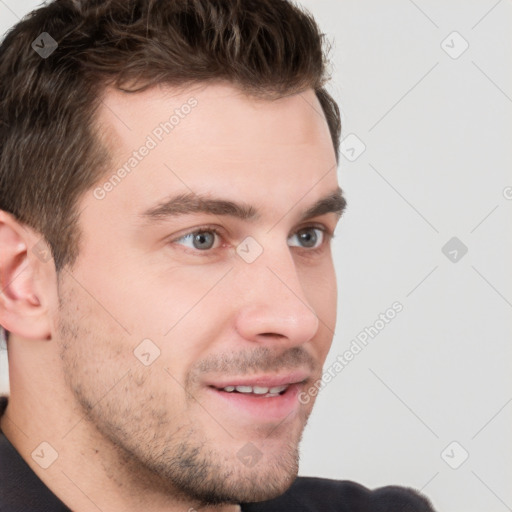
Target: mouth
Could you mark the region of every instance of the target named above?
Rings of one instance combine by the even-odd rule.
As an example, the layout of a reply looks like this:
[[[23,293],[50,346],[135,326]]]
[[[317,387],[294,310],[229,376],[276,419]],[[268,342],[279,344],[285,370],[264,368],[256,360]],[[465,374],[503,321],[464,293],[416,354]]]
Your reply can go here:
[[[258,386],[236,385],[238,386],[230,385],[226,386],[222,388],[218,388],[211,386],[219,391],[223,391],[227,393],[241,393],[247,395],[253,395],[257,397],[267,398],[280,396],[280,395],[284,394],[291,385],[291,384],[287,385],[277,386],[272,387]]]
[[[263,376],[250,379],[234,378],[229,381],[208,384],[206,388],[212,400],[213,410],[224,413],[232,421],[250,422],[251,425],[265,423],[274,423],[292,419],[296,417],[301,405],[298,399],[298,395],[308,379],[309,375],[302,372],[297,373],[278,376]]]

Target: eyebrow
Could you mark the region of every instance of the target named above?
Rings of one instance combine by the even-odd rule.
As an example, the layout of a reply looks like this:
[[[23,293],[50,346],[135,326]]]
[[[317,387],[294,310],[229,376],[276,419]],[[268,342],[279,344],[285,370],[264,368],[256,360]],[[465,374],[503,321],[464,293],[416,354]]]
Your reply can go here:
[[[190,192],[174,196],[144,211],[140,216],[147,220],[160,221],[185,215],[199,213],[234,217],[246,221],[255,221],[262,217],[255,207],[246,203],[212,197],[209,195]],[[346,206],[346,202],[342,190],[339,186],[335,191],[317,201],[302,214],[300,221],[334,212],[337,217],[341,217]]]

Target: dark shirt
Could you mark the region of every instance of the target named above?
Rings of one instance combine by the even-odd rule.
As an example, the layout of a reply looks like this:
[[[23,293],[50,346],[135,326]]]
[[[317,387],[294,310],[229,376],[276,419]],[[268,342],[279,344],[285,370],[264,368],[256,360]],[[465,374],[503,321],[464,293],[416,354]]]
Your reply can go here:
[[[412,489],[396,486],[383,487],[372,491],[361,485],[351,481],[343,481],[310,477],[298,477],[293,484],[283,495],[268,501],[256,503],[245,503],[241,505],[242,512],[284,512],[289,511],[306,512],[434,512],[428,500]],[[16,450],[4,434],[0,430],[0,512],[70,512],[69,508],[57,498],[39,478]],[[4,412],[7,402],[6,397],[0,397],[0,416]]]

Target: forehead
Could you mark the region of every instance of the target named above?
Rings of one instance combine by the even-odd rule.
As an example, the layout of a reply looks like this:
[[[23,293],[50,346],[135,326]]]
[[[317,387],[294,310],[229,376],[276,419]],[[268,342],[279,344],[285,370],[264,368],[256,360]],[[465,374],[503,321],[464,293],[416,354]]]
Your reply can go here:
[[[228,198],[252,198],[256,203],[285,208],[315,188],[309,202],[335,189],[337,184],[335,154],[328,126],[313,90],[271,101],[248,97],[232,85],[219,83],[178,90],[167,87],[157,87],[138,93],[125,93],[107,89],[98,114],[99,128],[107,140],[112,158],[111,168],[98,184],[108,184],[108,193],[101,205],[132,212],[135,208],[146,209],[157,200],[178,192],[211,193]]]
[[[210,85],[200,84],[182,90],[159,86],[140,93],[125,93],[111,89],[106,89],[99,115],[100,122],[115,142],[113,147],[121,153],[133,151],[150,134],[159,145],[164,145],[175,153],[186,151],[191,148],[195,151],[222,148],[224,155],[231,156],[241,152],[260,155],[265,148],[279,146],[284,149],[288,146],[320,149],[330,154],[326,158],[335,156],[328,127],[320,105],[313,90],[271,101],[248,96],[233,85],[222,82]]]

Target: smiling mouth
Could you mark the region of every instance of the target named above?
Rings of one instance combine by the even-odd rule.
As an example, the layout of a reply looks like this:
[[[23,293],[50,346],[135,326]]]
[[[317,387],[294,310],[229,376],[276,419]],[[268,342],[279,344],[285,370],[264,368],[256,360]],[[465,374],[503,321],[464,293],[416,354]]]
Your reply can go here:
[[[222,388],[218,388],[214,386],[209,386],[214,389],[228,393],[238,393],[258,397],[267,398],[280,396],[286,392],[290,385],[284,385],[272,387],[256,386],[250,386],[242,385],[236,386],[230,385]]]
[[[302,406],[297,397],[307,379],[303,374],[296,376],[279,376],[254,378],[252,382],[244,382],[245,379],[212,383],[207,386],[215,410],[226,415],[234,422],[238,421],[250,427],[258,425],[280,424],[284,422],[293,423],[298,417],[299,411]]]

